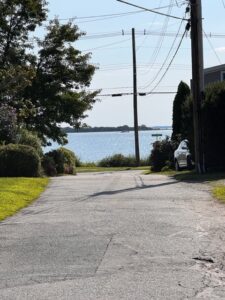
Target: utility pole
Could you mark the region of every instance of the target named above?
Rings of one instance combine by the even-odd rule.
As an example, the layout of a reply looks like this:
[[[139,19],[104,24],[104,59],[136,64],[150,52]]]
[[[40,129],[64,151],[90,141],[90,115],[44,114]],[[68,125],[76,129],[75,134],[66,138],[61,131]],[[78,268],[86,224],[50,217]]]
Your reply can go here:
[[[191,8],[191,30],[192,52],[192,82],[193,104],[194,133],[195,151],[195,162],[196,172],[200,174],[205,173],[204,158],[203,150],[202,131],[201,108],[202,101],[204,96],[204,83],[203,50],[203,46],[202,23],[202,9],[201,0],[190,0]]]
[[[133,100],[134,118],[134,125],[135,143],[135,149],[136,165],[139,166],[140,164],[139,142],[138,123],[138,117],[137,98],[137,76],[136,57],[136,53],[135,34],[135,30],[136,29],[132,28],[132,41],[133,59]]]

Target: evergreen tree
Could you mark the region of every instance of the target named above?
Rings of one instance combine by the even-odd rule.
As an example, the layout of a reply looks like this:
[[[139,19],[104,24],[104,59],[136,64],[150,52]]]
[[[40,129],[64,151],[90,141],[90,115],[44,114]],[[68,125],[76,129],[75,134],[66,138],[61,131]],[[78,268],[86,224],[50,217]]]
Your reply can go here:
[[[173,105],[173,114],[172,135],[172,140],[177,141],[180,139],[178,138],[187,138],[187,136],[185,137],[186,133],[184,129],[191,124],[184,124],[186,119],[186,116],[185,116],[187,108],[188,105],[186,104],[185,103],[190,95],[190,89],[188,85],[182,81],[181,81],[178,87],[177,93],[174,100]],[[189,110],[188,113],[190,112]]]

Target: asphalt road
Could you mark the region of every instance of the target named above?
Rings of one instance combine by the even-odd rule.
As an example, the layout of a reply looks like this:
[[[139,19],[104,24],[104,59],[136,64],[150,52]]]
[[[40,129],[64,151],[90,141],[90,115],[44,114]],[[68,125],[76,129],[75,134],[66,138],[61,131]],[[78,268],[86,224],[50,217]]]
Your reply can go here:
[[[225,207],[212,199],[207,184],[181,183],[160,175],[143,175],[138,171],[128,171],[126,172],[81,174],[75,177],[70,176],[54,178],[45,193],[32,205],[0,224],[0,299],[44,300],[51,299],[107,300],[134,299],[142,300],[157,299],[225,299]]]

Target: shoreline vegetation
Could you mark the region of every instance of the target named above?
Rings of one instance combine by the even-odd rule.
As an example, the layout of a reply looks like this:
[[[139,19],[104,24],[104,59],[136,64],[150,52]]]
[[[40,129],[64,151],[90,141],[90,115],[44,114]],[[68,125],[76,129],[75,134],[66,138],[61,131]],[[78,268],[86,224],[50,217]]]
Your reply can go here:
[[[77,128],[67,127],[63,127],[62,130],[63,132],[68,133],[75,133],[102,132],[125,132],[134,131],[134,127],[129,127],[131,126],[126,125],[115,127],[106,127],[102,126],[98,127],[93,127],[85,125],[82,127]],[[170,130],[172,129],[171,126],[163,126],[149,127],[145,125],[141,125],[140,127],[139,125],[139,131],[144,131],[163,130]]]

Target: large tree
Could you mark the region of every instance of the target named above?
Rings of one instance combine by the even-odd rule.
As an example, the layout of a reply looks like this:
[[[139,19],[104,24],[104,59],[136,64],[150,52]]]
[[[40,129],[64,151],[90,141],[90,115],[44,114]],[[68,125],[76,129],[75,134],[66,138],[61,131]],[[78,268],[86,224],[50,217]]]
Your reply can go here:
[[[61,26],[58,20],[53,20],[47,28],[47,33],[44,39],[38,41],[39,49],[35,66],[35,75],[32,81],[32,85],[27,87],[26,92],[26,98],[30,99],[36,109],[36,113],[30,116],[26,121],[29,128],[33,128],[40,134],[42,138],[47,137],[62,143],[65,141],[65,133],[62,132],[59,126],[60,122],[65,122],[74,127],[79,124],[81,119],[85,117],[85,111],[92,108],[97,92],[88,92],[84,89],[90,85],[95,69],[93,65],[89,64],[90,54],[83,54],[74,47],[74,42],[76,42],[82,34],[76,25],[69,23]]]
[[[36,131],[45,144],[49,138],[61,143],[65,143],[65,134],[60,129],[60,123],[65,122],[73,126],[81,122],[81,119],[85,117],[85,111],[92,108],[97,92],[89,93],[86,90],[90,83],[95,70],[95,67],[89,63],[90,55],[88,54],[83,55],[80,51],[75,48],[75,43],[83,33],[79,31],[78,27],[70,23],[61,26],[58,20],[51,21],[47,27],[47,33],[43,39],[38,39],[35,49],[37,54],[31,54],[31,50],[34,46],[34,39],[30,40],[32,31],[46,20],[46,1],[42,0],[2,0],[0,5],[0,106],[6,104],[15,109],[17,113],[17,118],[19,125],[27,128]]]
[[[29,39],[29,34],[35,30],[36,26],[41,24],[46,18],[46,1],[42,0],[2,0],[0,3],[0,99],[1,103],[6,102],[16,102],[16,100],[21,101],[24,88],[31,83],[33,72],[33,68],[32,63],[35,57],[26,50],[31,49],[32,45]]]
[[[189,113],[188,104],[187,104],[189,100],[188,99],[190,95],[190,89],[188,85],[182,81],[181,81],[178,87],[177,93],[174,99],[173,106],[173,113],[172,134],[172,140],[177,141],[181,138],[187,138],[185,130],[186,128],[186,124],[187,118],[186,113]]]

